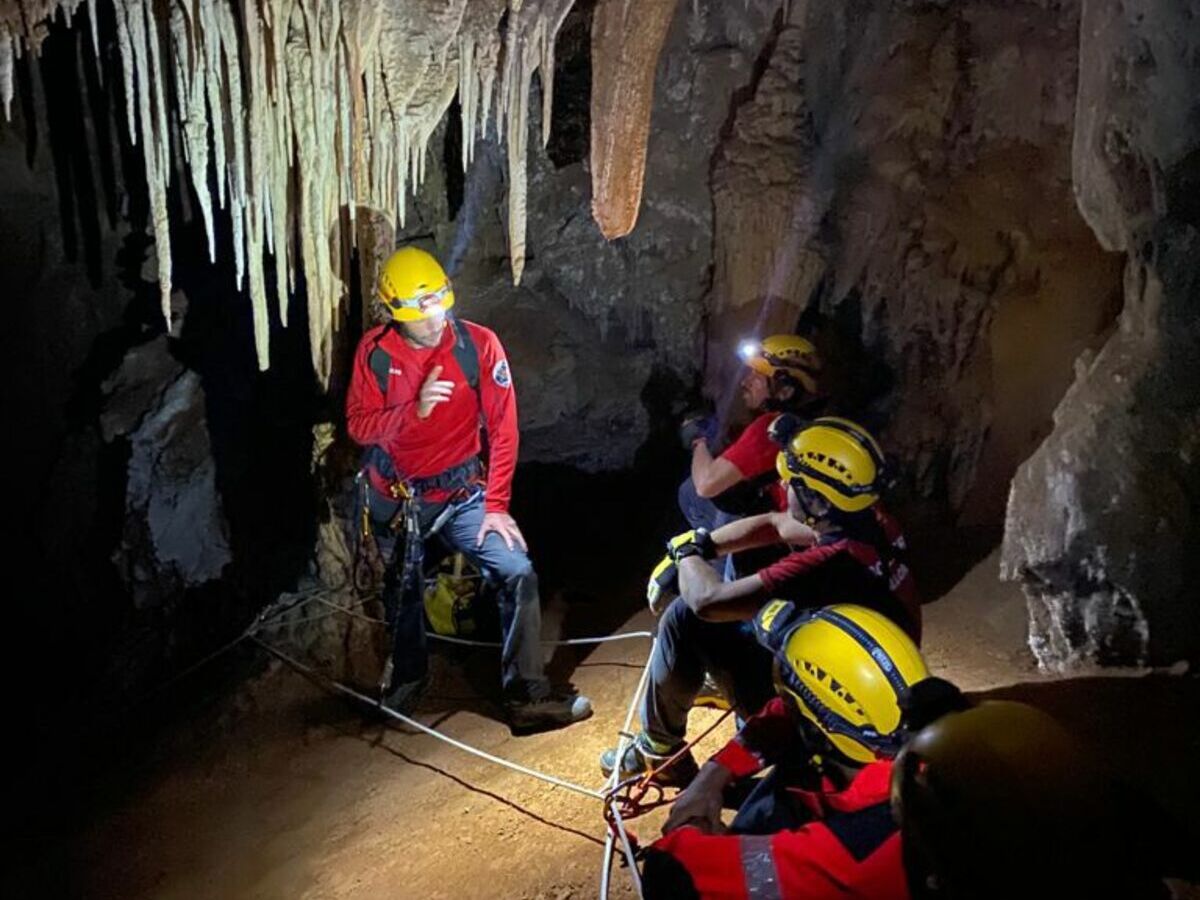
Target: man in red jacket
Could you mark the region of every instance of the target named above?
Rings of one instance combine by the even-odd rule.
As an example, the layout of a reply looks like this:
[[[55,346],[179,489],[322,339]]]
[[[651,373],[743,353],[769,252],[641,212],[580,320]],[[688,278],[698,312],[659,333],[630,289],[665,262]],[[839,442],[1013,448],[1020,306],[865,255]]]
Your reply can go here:
[[[744,516],[787,509],[785,491],[775,476],[775,458],[779,449],[768,433],[768,425],[785,411],[806,421],[818,415],[825,402],[817,385],[822,363],[813,343],[798,335],[782,334],[743,342],[738,352],[747,369],[740,385],[744,405],[757,416],[720,455],[714,455],[709,445],[716,439],[717,422],[714,416],[688,416],[680,426],[680,440],[691,455],[690,474],[677,491],[681,513],[692,528],[714,529]],[[753,552],[741,563],[754,569],[777,557]],[[719,568],[730,581],[735,575],[732,556],[724,559]]]
[[[665,837],[648,849],[644,869],[645,898],[801,898],[805,900],[907,900],[909,895],[899,832],[888,805],[893,759],[907,737],[901,713],[915,686],[929,679],[926,665],[912,640],[889,618],[863,607],[843,604],[806,612],[785,601],[772,601],[755,618],[756,633],[775,659],[779,693],[711,760],[675,802],[664,828]],[[754,784],[727,834],[719,818],[728,788],[769,767],[772,773]]]
[[[588,717],[592,709],[586,697],[551,690],[543,672],[537,579],[528,557],[525,539],[508,510],[519,442],[516,400],[510,368],[498,337],[486,327],[452,317],[455,295],[448,277],[432,254],[411,246],[398,250],[384,264],[377,291],[392,320],[365,333],[357,349],[346,404],[349,434],[357,443],[381,450],[387,472],[371,469],[372,487],[384,497],[400,482],[414,493],[422,538],[434,530],[453,551],[462,552],[498,589],[503,637],[501,664],[506,707],[514,730],[531,730],[573,723]],[[424,684],[428,670],[421,591],[407,590],[396,570],[400,559],[393,559],[384,590],[394,616],[395,644],[391,679],[384,702],[396,709],[411,709]],[[487,434],[487,462],[482,459],[481,430]]]

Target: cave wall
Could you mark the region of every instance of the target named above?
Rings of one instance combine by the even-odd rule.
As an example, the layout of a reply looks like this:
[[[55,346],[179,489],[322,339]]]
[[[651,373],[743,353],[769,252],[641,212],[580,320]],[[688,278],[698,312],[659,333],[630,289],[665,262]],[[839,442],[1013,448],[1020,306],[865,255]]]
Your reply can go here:
[[[1099,353],[1079,359],[1074,383],[1054,412],[1054,431],[1017,473],[1009,500],[1002,560],[1002,574],[1021,583],[1030,608],[1030,644],[1041,665],[1062,670],[1083,663],[1172,663],[1181,658],[1200,659],[1200,611],[1195,602],[1200,565],[1195,549],[1200,532],[1200,267],[1200,4],[1183,0],[1142,0],[1113,4],[1084,0],[1081,31],[1081,78],[1074,135],[1074,178],[1078,206],[1104,247],[1126,252],[1124,306],[1118,328]]]
[[[712,393],[728,396],[738,369],[729,349],[750,329],[763,333],[802,325],[826,352],[834,407],[872,423],[902,464],[901,493],[933,519],[998,532],[1011,475],[1049,430],[1051,412],[1072,378],[1072,362],[1081,351],[1099,346],[1120,308],[1121,259],[1101,247],[1076,209],[1072,192],[1071,147],[1076,91],[1078,3],[974,2],[796,4],[778,32],[752,96],[739,108],[713,169],[717,251],[710,320],[707,382]]]
[[[457,178],[444,158],[431,159],[427,179],[397,240],[419,239],[452,263],[461,314],[496,329],[509,351],[517,387],[522,430],[521,461],[562,461],[591,471],[629,466],[654,425],[649,409],[663,415],[678,413],[703,362],[703,331],[713,255],[713,211],[708,172],[734,98],[749,85],[780,3],[755,0],[747,3],[678,4],[657,69],[643,200],[637,225],[630,235],[607,243],[592,217],[587,137],[591,3],[578,3],[559,34],[553,128],[548,149],[530,140],[527,263],[519,288],[507,276],[502,160],[493,146],[480,144],[457,211],[447,206],[448,183]],[[532,102],[530,136],[540,133],[539,103]]]
[[[13,118],[0,126],[0,260],[11,308],[10,327],[5,330],[5,411],[15,433],[4,481],[17,524],[5,547],[30,599],[15,610],[21,635],[40,635],[5,660],[20,671],[39,671],[52,691],[76,689],[86,721],[212,648],[305,570],[313,535],[308,436],[315,396],[303,322],[277,338],[279,366],[267,375],[257,373],[246,297],[235,293],[227,222],[217,267],[208,262],[202,226],[191,215],[195,202],[176,182],[169,199],[175,219],[177,289],[171,297],[171,332],[162,320],[141,160],[124,132],[120,66],[107,13],[102,15],[101,54],[96,58],[86,27],[53,28],[41,46],[41,55],[17,62]],[[31,719],[53,729],[52,712],[38,707]]]

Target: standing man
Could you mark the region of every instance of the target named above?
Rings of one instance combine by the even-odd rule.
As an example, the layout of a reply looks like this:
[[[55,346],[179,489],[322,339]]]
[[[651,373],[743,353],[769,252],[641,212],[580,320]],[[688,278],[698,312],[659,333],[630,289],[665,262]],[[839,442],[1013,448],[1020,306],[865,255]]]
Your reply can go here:
[[[501,674],[506,709],[514,732],[567,725],[589,717],[593,709],[585,696],[552,690],[545,676],[540,642],[540,604],[537,581],[520,528],[508,511],[519,440],[515,393],[505,351],[493,331],[451,315],[456,297],[447,275],[433,255],[410,245],[395,252],[386,262],[379,277],[378,294],[392,320],[365,333],[356,351],[346,407],[349,434],[358,444],[381,448],[396,477],[373,487],[385,492],[401,481],[413,494],[421,534],[407,534],[408,541],[420,541],[433,529],[452,550],[463,553],[498,589],[502,632]],[[406,588],[396,569],[405,554],[396,549],[385,584],[385,602],[394,615],[393,675],[385,690],[384,704],[402,711],[412,709],[428,677],[422,592]],[[481,431],[487,434],[487,460],[482,459]]]

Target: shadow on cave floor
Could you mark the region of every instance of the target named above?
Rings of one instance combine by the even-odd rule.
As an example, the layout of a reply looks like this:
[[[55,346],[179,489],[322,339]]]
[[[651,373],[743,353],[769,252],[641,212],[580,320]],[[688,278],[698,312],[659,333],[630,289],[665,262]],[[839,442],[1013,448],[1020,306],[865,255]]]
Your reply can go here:
[[[1093,676],[1041,682],[1013,684],[976,693],[977,698],[1024,701],[1051,714],[1126,782],[1138,785],[1167,810],[1188,832],[1188,839],[1179,842],[1185,846],[1200,847],[1200,780],[1194,776],[1196,759],[1200,759],[1200,677],[1152,674],[1126,677]]]

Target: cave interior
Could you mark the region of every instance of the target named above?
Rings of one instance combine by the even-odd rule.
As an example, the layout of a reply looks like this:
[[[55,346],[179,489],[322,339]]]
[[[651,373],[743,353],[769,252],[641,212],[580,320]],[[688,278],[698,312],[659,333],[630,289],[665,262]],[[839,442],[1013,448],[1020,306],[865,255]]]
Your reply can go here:
[[[323,674],[371,693],[387,652],[378,624],[324,607],[372,608],[355,583],[355,446],[344,413],[357,343],[381,315],[374,285],[391,251],[412,244],[436,254],[453,280],[457,314],[500,335],[519,399],[520,453],[511,502],[538,574],[547,639],[653,628],[643,595],[665,539],[687,527],[675,498],[691,458],[677,437],[681,418],[707,403],[727,444],[754,416],[741,400],[739,343],[777,333],[803,335],[819,350],[828,408],[874,432],[889,457],[888,507],[904,526],[926,621],[923,648],[931,669],[978,697],[1018,699],[1048,711],[1200,838],[1200,680],[1200,92],[1200,5],[1194,0],[848,0],[835,4],[790,0],[259,0],[0,0],[0,263],[13,320],[6,332],[6,419],[15,426],[8,475],[15,652],[7,655],[21,765],[9,774],[18,839],[2,881],[11,896],[164,897],[586,896],[594,891],[605,827],[595,808],[384,721],[299,675],[245,636],[263,637]],[[504,723],[492,651],[435,645],[432,688],[418,719],[466,742],[583,784],[599,783],[594,758],[618,730],[645,661],[645,646],[634,642],[554,649],[547,671],[589,693],[597,715],[570,730],[514,739]]]

